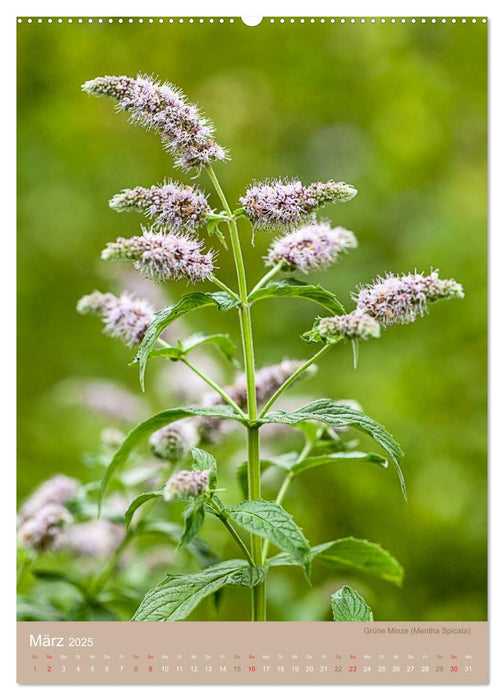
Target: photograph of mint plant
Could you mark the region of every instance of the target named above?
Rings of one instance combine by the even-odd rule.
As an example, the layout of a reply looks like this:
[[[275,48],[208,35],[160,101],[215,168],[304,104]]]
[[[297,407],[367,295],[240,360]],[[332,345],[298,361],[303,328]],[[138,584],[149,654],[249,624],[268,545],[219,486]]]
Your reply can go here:
[[[354,292],[355,309],[346,311],[333,292],[305,281],[310,272],[331,265],[358,244],[353,233],[315,216],[325,204],[350,201],[358,192],[354,186],[332,180],[306,185],[294,178],[252,183],[234,207],[229,203],[216,175],[214,163],[230,159],[225,149],[215,142],[213,126],[177,87],[142,77],[105,76],[88,81],[82,88],[91,95],[114,98],[119,109],[128,112],[132,123],[156,132],[177,166],[193,178],[206,178],[214,188],[218,203],[213,209],[205,193],[196,186],[172,181],[124,190],[109,201],[116,211],[140,211],[150,220],[139,236],[118,239],[105,247],[101,258],[112,261],[130,261],[141,275],[160,283],[169,279],[211,283],[216,291],[186,291],[176,303],[156,311],[144,300],[125,291],[121,296],[95,291],[78,301],[79,313],[99,315],[106,333],[133,347],[143,388],[148,361],[160,360],[185,364],[213,390],[201,406],[168,407],[136,426],[113,455],[102,480],[99,499],[102,503],[110,481],[139,443],[147,438],[155,455],[170,461],[174,472],[154,490],[138,494],[125,511],[125,524],[132,529],[155,499],[186,502],[179,549],[191,546],[208,516],[217,517],[236,544],[237,559],[218,562],[188,575],[169,575],[147,591],[134,616],[134,620],[180,620],[188,616],[201,600],[227,585],[250,588],[251,610],[243,612],[243,619],[267,620],[267,573],[275,566],[299,566],[309,583],[311,566],[316,560],[401,583],[403,573],[399,562],[377,543],[329,532],[328,542],[311,545],[283,503],[292,480],[321,465],[362,462],[394,467],[405,499],[406,489],[400,465],[402,451],[390,432],[354,405],[324,397],[288,412],[274,409],[278,399],[298,380],[308,377],[313,366],[342,341],[350,341],[356,368],[360,342],[375,339],[389,326],[412,323],[426,313],[428,304],[443,299],[464,297],[461,285],[454,280],[440,278],[437,269],[428,273],[386,274]],[[252,313],[264,314],[268,298],[307,299],[320,307],[320,314],[303,337],[314,352],[306,361],[286,361],[260,369],[256,366]],[[215,344],[230,361],[236,362],[232,340],[222,333],[195,333],[170,345],[161,338],[164,331],[177,319],[204,306],[237,314],[242,344],[243,375],[234,386],[221,386],[191,361],[191,351],[204,345]],[[260,430],[269,424],[289,426],[304,433],[304,449],[261,460]],[[230,420],[241,425],[247,445],[247,461],[241,465],[218,465],[210,450],[197,446],[225,439],[225,426]],[[371,620],[374,614],[357,592],[346,586],[334,593],[332,601],[334,620]],[[254,237],[264,233],[273,237],[265,262],[266,272],[259,281],[248,281],[246,259],[253,254]],[[209,244],[231,248],[236,272],[236,287],[225,285],[217,276],[218,258]],[[261,477],[265,469],[278,469],[285,475],[275,500],[262,498]],[[349,428],[371,436],[384,454],[359,452],[353,441],[345,439]],[[244,490],[243,502],[226,502],[226,481],[234,471]]]

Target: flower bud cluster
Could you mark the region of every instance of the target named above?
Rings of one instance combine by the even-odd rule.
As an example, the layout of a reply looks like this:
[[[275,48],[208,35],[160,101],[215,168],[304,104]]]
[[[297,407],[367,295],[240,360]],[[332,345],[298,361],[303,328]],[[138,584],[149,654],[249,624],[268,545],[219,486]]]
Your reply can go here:
[[[128,346],[133,346],[140,343],[147,329],[154,317],[154,309],[146,300],[137,298],[125,291],[118,297],[110,293],[103,293],[95,291],[89,295],[82,297],[77,304],[77,311],[82,314],[97,314],[104,323],[104,333],[112,337],[119,339]]]
[[[378,338],[380,335],[380,324],[371,316],[365,313],[361,309],[357,309],[349,314],[323,318],[319,321],[316,329],[321,340],[327,340],[339,338],[344,338],[352,340],[367,340],[371,338]]]
[[[271,246],[265,259],[266,265],[270,267],[282,262],[282,269],[293,271],[298,270],[306,274],[313,269],[326,267],[336,262],[340,254],[358,246],[357,239],[353,233],[341,227],[332,228],[328,222],[313,222],[275,240]]]
[[[62,505],[55,503],[48,503],[41,508],[36,514],[21,524],[18,531],[18,537],[19,541],[23,546],[40,551],[44,551],[52,547],[56,541],[63,527],[71,521],[71,516],[67,509]]]
[[[175,462],[179,461],[190,454],[192,448],[196,447],[199,441],[199,436],[197,430],[190,422],[181,420],[170,424],[153,433],[149,439],[149,445],[154,455],[161,459],[167,460],[171,462]]]
[[[39,512],[48,505],[63,505],[67,503],[75,497],[79,488],[79,482],[74,479],[64,475],[55,475],[41,484],[23,504],[20,509],[18,516],[18,522],[22,523],[37,516]]]
[[[188,102],[181,90],[168,83],[161,83],[140,75],[135,78],[124,76],[107,76],[99,77],[84,83],[82,89],[90,95],[112,97],[117,101],[119,108],[130,113],[131,121],[147,129],[156,131],[160,136],[165,147],[174,157],[176,166],[186,170],[205,167],[216,161],[226,159],[226,151],[217,144],[213,136],[214,129],[212,124],[203,117],[195,105]]]
[[[372,284],[361,288],[355,296],[358,308],[371,316],[384,326],[412,323],[427,312],[427,303],[444,299],[461,298],[465,295],[462,286],[453,279],[440,279],[437,269],[427,276],[418,273],[396,276],[390,273],[383,277],[378,277]]]
[[[357,190],[352,186],[342,182],[337,183],[333,181],[314,183],[306,187],[297,179],[255,182],[240,200],[247,216],[256,228],[260,228],[268,230],[283,229],[293,229],[312,219],[317,209],[328,203],[349,201],[357,194]]]
[[[194,471],[183,470],[173,474],[168,480],[164,489],[163,496],[164,500],[168,501],[187,500],[198,497],[209,490],[209,484],[210,470]]]
[[[115,242],[107,244],[101,255],[103,260],[120,261],[128,260],[134,262],[134,267],[146,278],[159,282],[167,280],[177,280],[185,278],[193,282],[205,280],[211,275],[214,267],[213,260],[213,255],[211,251],[205,254],[201,253],[202,242],[181,234],[158,232],[143,229],[143,235],[133,237],[128,239],[120,237]]]
[[[120,212],[131,210],[140,212],[152,219],[155,219],[153,226],[166,226],[172,230],[193,232],[204,223],[205,217],[211,210],[202,191],[193,187],[172,182],[168,182],[160,186],[152,186],[148,188],[138,186],[134,188],[123,190],[109,201],[110,208]]]

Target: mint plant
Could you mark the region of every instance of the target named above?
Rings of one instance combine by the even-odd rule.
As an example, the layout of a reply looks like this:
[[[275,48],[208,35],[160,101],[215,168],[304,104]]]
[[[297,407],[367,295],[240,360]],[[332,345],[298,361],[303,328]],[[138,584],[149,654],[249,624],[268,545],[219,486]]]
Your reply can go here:
[[[156,501],[184,502],[183,526],[178,532],[178,550],[189,548],[200,541],[200,531],[208,515],[218,519],[236,545],[236,559],[205,562],[198,573],[170,574],[145,593],[133,620],[183,620],[207,597],[225,586],[247,587],[251,594],[251,620],[267,620],[267,577],[274,566],[300,566],[308,582],[313,561],[401,584],[404,572],[395,558],[378,544],[348,536],[311,547],[302,529],[283,505],[291,483],[317,467],[333,464],[369,463],[384,468],[394,466],[404,498],[406,489],[400,463],[403,454],[397,442],[385,428],[352,403],[323,397],[290,411],[277,409],[276,403],[296,381],[309,377],[316,363],[342,341],[350,341],[356,368],[360,341],[379,338],[382,329],[397,324],[407,324],[424,315],[430,302],[464,296],[460,283],[439,277],[438,271],[380,277],[354,292],[355,308],[348,313],[333,292],[292,275],[305,275],[333,264],[358,245],[354,233],[315,217],[324,204],[348,202],[358,194],[355,186],[333,180],[305,185],[295,178],[252,183],[234,208],[229,204],[213,166],[230,158],[215,139],[213,126],[177,87],[145,77],[103,76],[82,85],[87,94],[114,98],[119,109],[128,112],[131,122],[156,133],[179,169],[210,181],[220,205],[213,209],[201,188],[169,180],[159,185],[126,189],[112,197],[109,205],[118,212],[134,210],[151,220],[139,235],[108,243],[102,253],[103,260],[131,262],[140,275],[157,282],[180,280],[211,285],[214,291],[189,291],[174,303],[156,311],[149,302],[126,291],[118,296],[95,291],[79,300],[78,312],[100,316],[106,333],[135,349],[142,390],[149,361],[162,359],[183,364],[210,387],[198,406],[169,407],[143,421],[130,431],[106,467],[98,497],[101,509],[110,486],[141,442],[147,440],[153,453],[172,467],[170,478],[135,496],[124,512],[127,535],[120,547],[122,553],[136,531],[148,524],[148,511]],[[276,298],[309,300],[323,311],[303,337],[314,352],[306,361],[286,360],[267,368],[256,368],[252,312],[258,302]],[[192,361],[192,351],[214,344],[229,361],[236,363],[234,342],[225,333],[194,333],[169,344],[162,336],[171,324],[195,310],[213,307],[220,312],[238,314],[244,374],[231,386],[223,386]],[[269,425],[289,426],[303,434],[304,448],[266,459],[261,456],[260,430]],[[229,424],[240,426],[247,444],[247,461],[240,466],[217,464],[210,445],[225,439]],[[373,620],[373,612],[357,592],[346,586],[331,596],[334,620]],[[261,231],[274,236],[265,259],[266,274],[254,284],[249,283],[244,248]],[[196,234],[204,230],[218,245],[231,249],[237,281],[232,289],[215,274],[216,251],[204,249],[205,241]],[[29,546],[45,546],[57,529],[65,526],[65,514],[61,504],[49,512],[41,533],[24,533]],[[270,469],[278,470],[284,478],[274,501],[263,499],[262,473]],[[349,428],[371,437],[385,454],[361,451],[349,436]],[[243,492],[243,501],[231,504],[226,497],[226,480],[233,468]]]

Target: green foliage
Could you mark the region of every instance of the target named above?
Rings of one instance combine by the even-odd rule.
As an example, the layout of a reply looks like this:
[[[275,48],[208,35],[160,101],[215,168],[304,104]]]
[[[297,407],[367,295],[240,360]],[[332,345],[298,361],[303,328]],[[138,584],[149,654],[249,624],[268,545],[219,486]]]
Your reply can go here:
[[[294,278],[286,278],[279,281],[269,283],[255,292],[249,295],[249,302],[254,303],[263,299],[279,297],[287,297],[305,299],[313,302],[336,315],[345,314],[345,309],[333,293],[318,285],[307,284]]]
[[[182,296],[178,302],[159,311],[155,315],[154,320],[147,330],[136,354],[135,361],[139,363],[141,385],[144,390],[145,374],[147,361],[156,342],[166,328],[177,319],[196,309],[215,305],[219,311],[227,311],[237,306],[238,301],[225,292],[204,293],[200,292],[191,292]]]
[[[332,568],[358,571],[371,576],[376,577],[400,586],[404,576],[404,569],[393,556],[379,545],[366,540],[348,537],[313,547],[311,551],[311,556]]]
[[[200,470],[200,471],[207,470],[215,471],[217,467],[217,463],[215,457],[208,452],[199,448],[193,448],[192,451],[193,460],[193,464],[194,468]]]
[[[335,428],[350,426],[371,436],[379,445],[383,447],[392,460],[397,472],[403,494],[406,500],[406,489],[404,479],[399,462],[403,454],[399,445],[384,427],[360,411],[340,403],[327,399],[320,399],[289,413],[277,410],[269,413],[258,421],[262,424],[267,423],[278,423],[292,425],[304,421],[318,421]]]
[[[236,349],[235,343],[231,339],[229,335],[220,333],[195,333],[182,341],[180,341],[176,347],[164,347],[157,349],[151,350],[149,354],[149,358],[168,358],[174,360],[179,360],[185,357],[194,350],[204,345],[208,344],[215,345],[222,353],[227,360],[236,365],[235,353]]]
[[[203,525],[205,517],[205,501],[204,497],[199,497],[190,501],[183,513],[184,521],[184,529],[177,547],[179,549],[186,547],[195,537]]]
[[[109,482],[115,471],[123,465],[132,451],[142,439],[156,430],[175,421],[188,417],[195,416],[201,416],[221,418],[229,418],[241,422],[243,419],[228,406],[216,406],[218,407],[198,408],[189,407],[168,409],[152,416],[139,424],[129,433],[119,449],[113,457],[108,467],[102,480],[99,499],[99,504],[101,504]]]
[[[356,462],[366,462],[376,464],[381,467],[387,469],[389,464],[384,457],[375,453],[368,453],[356,451],[350,451],[348,452],[341,452],[325,454],[312,457],[308,457],[292,465],[289,470],[293,474],[298,475],[302,473],[321,466],[336,464],[340,464]]]
[[[352,537],[348,537],[312,547],[310,551],[310,559],[319,561],[330,568],[351,572],[361,573],[401,586],[404,575],[404,570],[395,558],[378,544]],[[269,566],[291,566],[299,563],[290,555],[282,553],[270,558],[267,562]]]
[[[163,495],[163,490],[156,490],[158,491],[146,492],[141,494],[136,497],[131,503],[125,513],[125,522],[126,528],[129,528],[134,514],[139,507],[145,503],[153,499],[158,498]]]
[[[291,555],[295,561],[303,566],[308,576],[310,568],[310,551],[309,544],[300,528],[294,521],[293,517],[288,513],[277,503],[263,500],[253,500],[240,503],[227,509],[229,516],[242,527],[248,531],[263,537]]]
[[[331,601],[333,616],[334,620],[340,622],[369,621],[373,621],[373,614],[371,609],[360,595],[348,586],[344,586],[331,596]]]
[[[184,620],[203,599],[226,585],[233,586],[244,586],[249,587],[257,584],[264,579],[265,570],[256,569],[250,574],[248,562],[240,560],[229,560],[210,567],[198,573],[174,576],[167,576],[163,581],[148,592],[133,617],[133,621],[171,621]]]

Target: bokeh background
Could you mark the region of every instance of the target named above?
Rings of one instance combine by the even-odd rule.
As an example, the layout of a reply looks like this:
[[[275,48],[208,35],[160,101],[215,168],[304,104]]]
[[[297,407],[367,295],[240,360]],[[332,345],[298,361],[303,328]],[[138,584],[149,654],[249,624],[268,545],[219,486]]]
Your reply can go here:
[[[441,274],[463,282],[466,299],[433,306],[429,316],[410,326],[392,328],[378,341],[362,345],[358,371],[352,369],[351,348],[340,346],[322,362],[317,376],[301,388],[305,395],[357,399],[367,413],[388,427],[404,448],[409,503],[403,502],[395,475],[366,465],[322,468],[295,483],[285,503],[313,544],[349,534],[379,542],[397,557],[407,572],[402,590],[376,581],[343,577],[332,571],[315,568],[313,589],[306,588],[299,570],[275,569],[269,587],[271,619],[329,619],[328,595],[344,581],[355,581],[381,620],[486,620],[486,185],[486,25],[412,24],[269,23],[249,29],[238,19],[233,23],[159,23],[18,25],[18,111],[19,437],[18,494],[21,502],[38,483],[55,473],[66,473],[88,482],[100,476],[81,456],[98,448],[100,430],[111,422],[70,398],[77,381],[105,379],[139,395],[137,369],[128,365],[133,353],[102,334],[98,320],[76,315],[76,299],[94,289],[119,291],[127,268],[100,262],[99,253],[107,241],[136,234],[142,216],[113,213],[107,206],[108,198],[125,187],[153,184],[171,176],[189,181],[175,169],[154,135],[128,125],[125,113],[115,114],[112,101],[92,99],[79,90],[84,81],[98,75],[148,73],[172,81],[200,104],[216,125],[218,141],[229,148],[233,159],[216,170],[232,203],[255,177],[298,176],[305,182],[333,178],[355,184],[360,193],[351,203],[326,208],[324,215],[357,234],[361,246],[331,270],[312,277],[350,304],[349,291],[378,274],[440,268]],[[254,309],[258,366],[286,357],[306,358],[311,350],[299,339],[318,312],[309,302],[281,300]],[[170,384],[156,368],[150,370],[143,410],[171,405]],[[262,257],[272,237],[260,232],[252,248],[246,223],[241,231],[251,280],[263,274]],[[225,595],[218,613],[207,602],[197,610],[196,619],[240,619],[242,594],[233,590]],[[193,329],[226,331],[237,338],[235,314],[197,313],[187,319]],[[214,448],[232,497],[239,436]],[[219,253],[220,277],[233,284],[230,255]],[[187,290],[181,283],[166,287],[171,300]],[[203,537],[222,537],[212,525],[204,526]],[[271,453],[290,446],[266,445]]]

